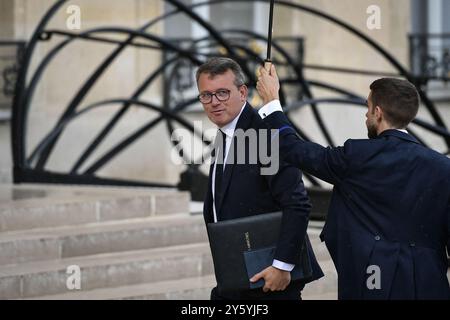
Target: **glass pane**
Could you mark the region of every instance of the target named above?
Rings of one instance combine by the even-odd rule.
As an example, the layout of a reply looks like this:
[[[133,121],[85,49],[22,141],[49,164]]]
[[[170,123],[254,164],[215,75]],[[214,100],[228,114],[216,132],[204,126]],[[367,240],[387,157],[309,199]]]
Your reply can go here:
[[[236,29],[253,30],[253,4],[249,3],[222,3],[211,7],[211,21],[214,21],[214,26],[219,29]]]

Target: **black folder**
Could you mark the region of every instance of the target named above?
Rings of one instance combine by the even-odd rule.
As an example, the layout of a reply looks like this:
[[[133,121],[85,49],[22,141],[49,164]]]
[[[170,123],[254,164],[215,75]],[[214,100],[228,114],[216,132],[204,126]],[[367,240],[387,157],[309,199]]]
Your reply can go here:
[[[249,279],[272,264],[280,232],[282,216],[281,212],[273,213],[261,214],[253,216],[214,223],[209,223],[207,226],[217,283],[220,288],[224,291],[240,291],[260,288],[264,286],[264,279],[252,284]],[[292,281],[299,280],[306,280],[312,277],[312,270],[305,239],[304,243],[301,249],[300,259],[291,272],[291,277]]]

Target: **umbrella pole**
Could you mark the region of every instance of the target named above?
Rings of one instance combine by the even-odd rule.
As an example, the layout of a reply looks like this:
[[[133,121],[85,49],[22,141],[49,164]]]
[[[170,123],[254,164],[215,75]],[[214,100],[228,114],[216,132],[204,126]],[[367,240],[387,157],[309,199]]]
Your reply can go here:
[[[273,29],[273,24],[274,8],[274,4],[275,0],[271,0],[270,3],[269,19],[268,36],[267,51],[267,55],[264,64],[264,68],[268,71],[270,71],[271,66],[272,62],[271,57],[272,39]]]

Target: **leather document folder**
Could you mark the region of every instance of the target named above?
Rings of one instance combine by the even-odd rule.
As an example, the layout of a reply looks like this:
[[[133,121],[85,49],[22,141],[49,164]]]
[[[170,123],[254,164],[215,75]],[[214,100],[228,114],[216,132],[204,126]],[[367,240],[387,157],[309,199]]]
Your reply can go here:
[[[265,285],[263,279],[255,283],[251,283],[249,279],[259,272],[272,265],[281,226],[282,212],[273,213],[261,214],[253,216],[214,223],[209,223],[207,226],[217,282],[218,286],[224,291],[239,291],[261,288]],[[312,271],[306,243],[306,240],[301,249],[300,260],[291,272],[291,280],[305,280],[312,277]]]

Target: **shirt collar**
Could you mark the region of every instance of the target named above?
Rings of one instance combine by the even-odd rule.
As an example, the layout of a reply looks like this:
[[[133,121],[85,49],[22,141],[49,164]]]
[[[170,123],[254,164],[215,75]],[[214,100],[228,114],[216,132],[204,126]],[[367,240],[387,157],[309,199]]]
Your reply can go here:
[[[231,122],[220,128],[221,131],[224,132],[227,137],[232,138],[234,134],[234,132],[236,128],[237,123],[246,105],[246,103],[245,102],[240,111],[240,112]]]
[[[405,129],[394,129],[400,131],[404,133],[408,134],[408,131]]]

